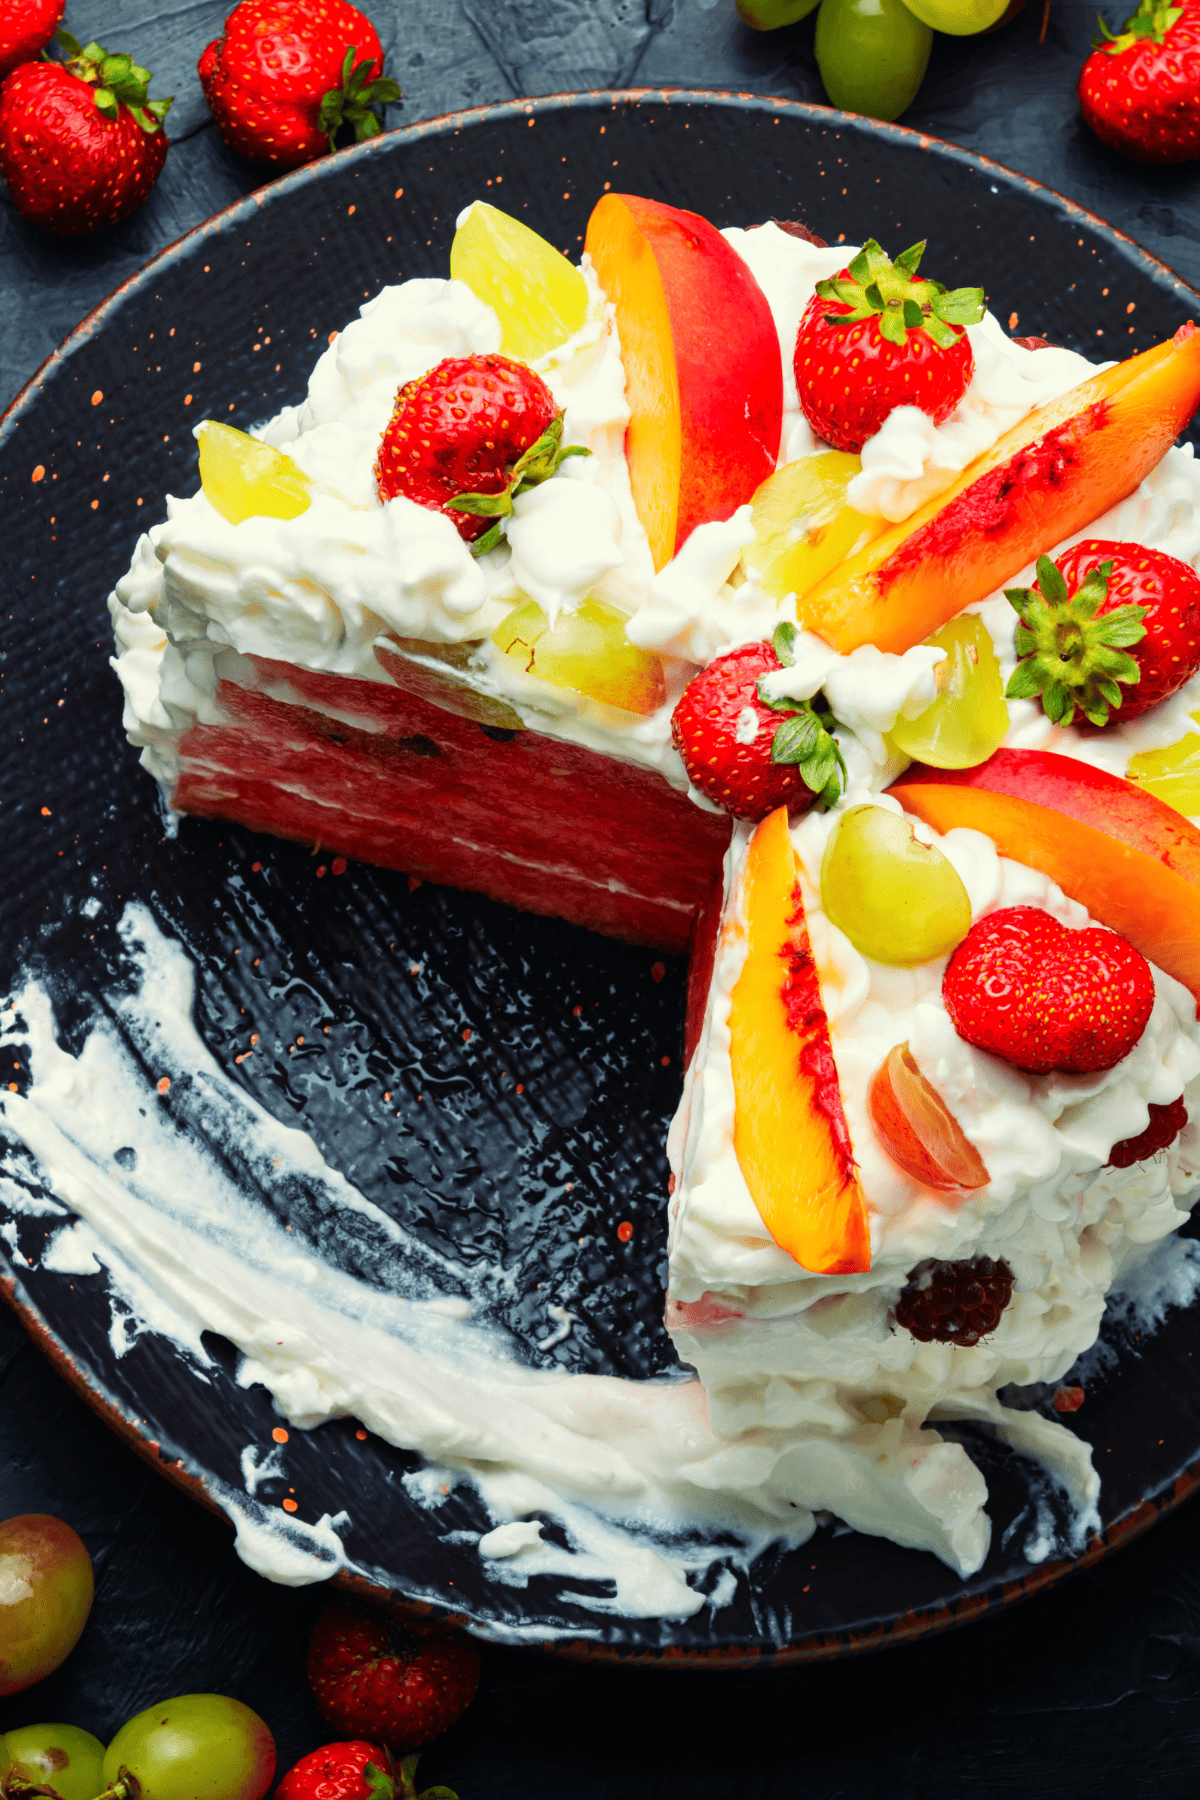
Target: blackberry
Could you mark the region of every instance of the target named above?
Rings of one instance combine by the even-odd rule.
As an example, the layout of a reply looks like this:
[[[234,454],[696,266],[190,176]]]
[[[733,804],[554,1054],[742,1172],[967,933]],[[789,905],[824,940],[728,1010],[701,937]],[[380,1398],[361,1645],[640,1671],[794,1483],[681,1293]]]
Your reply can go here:
[[[962,1261],[923,1260],[910,1273],[893,1311],[892,1320],[920,1342],[939,1341],[970,1348],[994,1330],[1012,1296],[1014,1277],[1008,1263],[982,1256]]]
[[[1167,1105],[1149,1104],[1149,1123],[1145,1130],[1137,1136],[1119,1142],[1113,1146],[1107,1166],[1124,1169],[1146,1159],[1169,1146],[1188,1123],[1188,1116],[1182,1097]]]

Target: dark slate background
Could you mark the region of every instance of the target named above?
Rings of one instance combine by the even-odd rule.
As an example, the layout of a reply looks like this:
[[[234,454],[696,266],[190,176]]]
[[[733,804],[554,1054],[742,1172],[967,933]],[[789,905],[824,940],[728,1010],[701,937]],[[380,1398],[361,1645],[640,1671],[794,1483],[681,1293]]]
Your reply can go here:
[[[486,1651],[481,1696],[459,1726],[428,1754],[422,1775],[454,1785],[464,1800],[524,1800],[531,1794],[601,1800],[894,1796],[896,1800],[1136,1796],[1166,1800],[1200,1793],[1200,1512],[1187,1506],[1142,1539],[1062,1587],[960,1633],[856,1661],[760,1675],[666,1674],[576,1666],[517,1651]],[[56,1377],[11,1318],[0,1314],[0,1515],[47,1509],[72,1521],[96,1557],[99,1597],[82,1642],[62,1671],[28,1695],[0,1703],[0,1729],[39,1719],[70,1719],[107,1739],[131,1712],[176,1692],[220,1689],[257,1708],[277,1734],[282,1770],[325,1736],[303,1680],[304,1639],[323,1596],[268,1586],[237,1562],[225,1527],[184,1499],[122,1447]],[[518,95],[621,85],[729,88],[820,101],[810,21],[765,37],[746,31],[727,0],[375,0],[367,5],[406,97],[388,116],[393,125]],[[155,94],[176,93],[167,166],[146,208],[96,241],[63,246],[41,236],[0,200],[0,397],[9,398],[93,304],[168,242],[257,184],[256,172],[225,149],[211,126],[193,71],[201,47],[218,31],[224,6],[205,0],[75,0],[67,21],[78,37],[132,52],[155,71]],[[1200,286],[1200,169],[1148,171],[1104,151],[1080,123],[1073,90],[1095,15],[1077,0],[1053,0],[1046,45],[1037,44],[1042,0],[1002,32],[981,40],[938,39],[924,89],[904,122],[993,157],[1090,206]]]

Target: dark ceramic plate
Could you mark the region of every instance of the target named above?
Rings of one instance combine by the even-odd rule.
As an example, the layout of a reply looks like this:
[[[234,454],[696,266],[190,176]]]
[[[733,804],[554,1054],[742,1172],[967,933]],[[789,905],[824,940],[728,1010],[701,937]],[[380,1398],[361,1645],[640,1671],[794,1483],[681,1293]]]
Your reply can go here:
[[[677,1096],[685,967],[581,933],[364,867],[333,878],[305,851],[193,819],[165,840],[155,791],[123,738],[104,599],[141,526],[196,480],[192,423],[204,414],[249,423],[300,397],[318,346],[386,282],[445,271],[456,213],[475,195],[491,197],[575,254],[594,198],[610,183],[696,209],[720,224],[800,217],[829,240],[874,234],[893,249],[932,236],[931,268],[947,283],[981,282],[1013,328],[1113,358],[1170,335],[1200,304],[1190,288],[1127,239],[1047,189],[938,141],[813,107],[728,95],[616,93],[516,102],[399,131],[279,181],[180,240],[90,316],[12,406],[0,435],[10,621],[4,635],[0,994],[30,956],[56,991],[62,1033],[75,1041],[127,971],[114,923],[125,900],[141,898],[197,963],[197,1024],[216,1058],[278,1118],[305,1124],[329,1160],[430,1250],[506,1264],[513,1280],[495,1315],[533,1364],[643,1378],[673,1366],[660,1315],[665,1253],[665,1130]],[[573,1654],[723,1665],[838,1655],[958,1623],[1076,1569],[1144,1526],[1193,1486],[1200,1449],[1200,1396],[1190,1370],[1200,1319],[1181,1311],[1143,1348],[1125,1342],[1117,1370],[1093,1382],[1074,1423],[1096,1448],[1106,1530],[1082,1557],[1029,1564],[1030,1469],[990,1444],[974,1445],[992,1486],[993,1550],[982,1572],[964,1584],[931,1556],[827,1529],[799,1553],[768,1552],[739,1577],[734,1603],[681,1624],[596,1613],[547,1576],[522,1591],[491,1585],[474,1548],[445,1536],[487,1527],[472,1494],[459,1489],[435,1517],[413,1502],[397,1478],[416,1461],[342,1421],[292,1437],[257,1497],[275,1506],[294,1490],[301,1519],[315,1520],[356,1496],[345,1550],[379,1590],[463,1616],[480,1635],[520,1634]],[[243,1487],[239,1446],[268,1442],[277,1419],[265,1390],[236,1386],[232,1349],[217,1343],[207,1386],[166,1340],[147,1331],[115,1355],[104,1276],[74,1285],[36,1266],[45,1227],[7,1213],[5,1283],[25,1323],[73,1384],[142,1452],[201,1499]],[[545,1352],[539,1280],[577,1287],[573,1335]],[[315,1007],[335,1028],[319,1054],[286,1053]],[[186,1079],[164,1100],[183,1133],[204,1130]],[[404,1118],[380,1127],[379,1090],[405,1095]],[[261,1034],[255,1058],[234,1066],[248,1013]],[[523,1082],[522,1111],[500,1097],[501,1068]],[[618,1193],[635,1235],[620,1244],[608,1195]],[[408,1103],[419,1089],[445,1104],[419,1112]],[[298,1192],[296,1229],[312,1229]]]

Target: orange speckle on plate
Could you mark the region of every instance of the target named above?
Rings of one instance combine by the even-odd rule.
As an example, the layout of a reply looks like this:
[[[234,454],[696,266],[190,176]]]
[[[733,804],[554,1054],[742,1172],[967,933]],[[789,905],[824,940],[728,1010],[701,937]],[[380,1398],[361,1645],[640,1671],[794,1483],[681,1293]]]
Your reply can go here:
[[[627,1220],[619,1223],[617,1230],[618,1239],[623,1243],[628,1243],[631,1239],[633,1235],[633,1226],[631,1222]]]
[[[334,859],[331,864],[331,871],[335,876],[339,876],[345,872],[347,865],[346,858],[339,856]]]
[[[293,1499],[285,1498],[282,1503],[283,1509],[292,1514],[298,1510],[298,1503]]]
[[[157,1091],[160,1095],[164,1095],[169,1091],[171,1084],[169,1076],[162,1076],[157,1083]]]
[[[91,404],[95,406],[99,405],[103,400],[104,396],[102,390],[95,390],[91,397]]]
[[[289,1441],[289,1434],[287,1430],[281,1427],[275,1427],[272,1431],[272,1437],[275,1442],[281,1444],[285,1443]]]
[[[41,481],[45,475],[45,466],[39,463],[32,471],[31,480],[35,482]]]
[[[660,961],[656,961],[651,967],[650,973],[653,980],[656,984],[661,983],[665,976],[666,971],[665,964]]]
[[[53,816],[50,809],[44,805],[41,809],[42,816],[47,817]]]
[[[472,1035],[470,1028],[465,1028],[462,1033],[462,1038],[464,1043],[469,1043]]]

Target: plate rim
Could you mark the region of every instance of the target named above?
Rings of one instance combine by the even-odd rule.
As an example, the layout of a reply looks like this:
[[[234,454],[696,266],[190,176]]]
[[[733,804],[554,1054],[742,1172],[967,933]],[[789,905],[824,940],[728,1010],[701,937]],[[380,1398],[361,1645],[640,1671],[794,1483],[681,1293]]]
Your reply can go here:
[[[1126,233],[1048,184],[930,133],[809,102],[731,89],[643,87],[622,89],[587,89],[495,102],[415,121],[281,175],[217,211],[163,247],[100,300],[50,353],[0,414],[0,446],[5,444],[55,368],[88,344],[119,304],[191,254],[204,239],[223,233],[346,166],[346,160],[381,157],[427,139],[450,137],[475,126],[550,113],[657,106],[706,106],[737,113],[782,116],[857,136],[871,135],[954,162],[980,176],[997,175],[1064,219],[1083,225],[1159,285],[1200,306],[1200,291]],[[479,1640],[574,1660],[646,1668],[722,1672],[840,1660],[953,1629],[1060,1583],[1136,1537],[1188,1498],[1200,1484],[1199,1458],[1185,1465],[1158,1496],[1142,1500],[1091,1537],[1081,1553],[1044,1564],[1028,1576],[860,1630],[813,1633],[786,1645],[626,1648],[583,1637],[552,1637],[521,1644],[462,1613],[406,1599],[350,1570],[340,1570],[326,1588],[386,1607],[399,1617],[437,1619],[448,1628],[460,1627]],[[233,1530],[233,1524],[196,1471],[147,1438],[50,1329],[13,1269],[0,1267],[0,1292],[31,1339],[76,1394],[137,1456]]]

